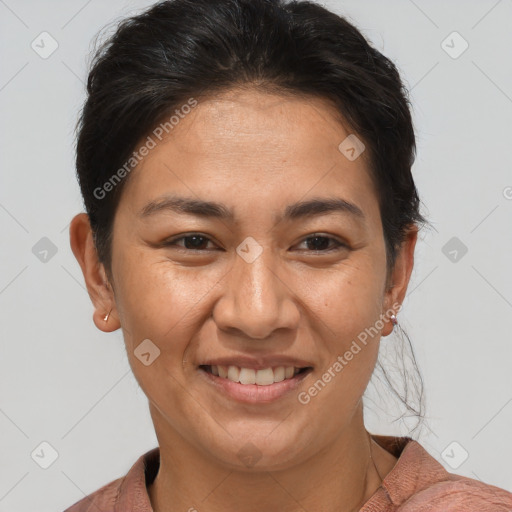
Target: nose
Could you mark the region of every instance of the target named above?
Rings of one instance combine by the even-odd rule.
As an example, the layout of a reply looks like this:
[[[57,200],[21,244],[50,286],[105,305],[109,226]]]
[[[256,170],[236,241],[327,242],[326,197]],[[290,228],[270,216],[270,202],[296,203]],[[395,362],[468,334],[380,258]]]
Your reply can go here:
[[[241,334],[245,338],[257,339],[261,340],[270,337],[273,331],[277,329],[296,329],[301,315],[296,302],[297,291],[294,289],[290,274],[276,261],[276,255],[272,253],[270,249],[265,248],[259,256],[252,262],[247,261],[237,254],[233,266],[223,280],[224,286],[223,292],[216,304],[213,313],[213,317],[219,329],[228,332]]]

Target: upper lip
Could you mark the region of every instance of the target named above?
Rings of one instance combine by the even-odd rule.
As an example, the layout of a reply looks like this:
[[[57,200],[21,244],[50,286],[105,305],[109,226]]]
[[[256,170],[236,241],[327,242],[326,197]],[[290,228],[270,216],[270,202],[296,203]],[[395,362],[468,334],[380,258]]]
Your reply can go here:
[[[205,366],[209,365],[214,366],[235,366],[243,368],[247,368],[257,370],[280,367],[291,367],[291,366],[299,368],[312,367],[312,364],[302,359],[294,358],[287,356],[282,356],[276,355],[272,356],[268,355],[259,357],[237,356],[207,359],[198,365],[201,366]]]

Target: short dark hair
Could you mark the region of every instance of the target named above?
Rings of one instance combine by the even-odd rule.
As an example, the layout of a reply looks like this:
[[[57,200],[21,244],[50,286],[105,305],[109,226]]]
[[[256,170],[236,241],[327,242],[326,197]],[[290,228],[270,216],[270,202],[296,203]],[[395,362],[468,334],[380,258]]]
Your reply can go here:
[[[396,66],[370,44],[356,27],[344,18],[311,1],[261,0],[167,0],[156,3],[143,13],[121,20],[114,34],[95,51],[87,82],[87,96],[77,127],[77,173],[100,261],[111,276],[111,245],[114,216],[127,176],[102,198],[96,192],[123,166],[139,143],[163,120],[192,98],[203,98],[237,87],[257,87],[264,91],[326,99],[333,105],[333,110],[365,144],[371,174],[377,193],[385,240],[388,271],[394,266],[398,250],[411,224],[425,224],[426,220],[419,211],[420,202],[411,172],[416,150],[415,137],[407,93]]]

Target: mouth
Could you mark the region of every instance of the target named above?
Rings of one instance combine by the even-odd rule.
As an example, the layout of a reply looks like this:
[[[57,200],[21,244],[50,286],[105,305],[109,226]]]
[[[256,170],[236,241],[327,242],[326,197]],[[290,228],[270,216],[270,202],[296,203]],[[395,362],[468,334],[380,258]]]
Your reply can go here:
[[[297,375],[312,369],[312,367],[306,367],[282,366],[257,370],[252,368],[245,368],[232,365],[228,366],[222,365],[200,365],[200,368],[208,373],[212,374],[221,378],[228,379],[233,382],[245,385],[255,384],[261,386],[267,386],[293,378]]]
[[[198,369],[203,376],[219,391],[230,398],[245,403],[268,403],[284,396],[296,388],[307,375],[313,371],[313,367],[279,366],[256,369],[231,365],[199,365]]]

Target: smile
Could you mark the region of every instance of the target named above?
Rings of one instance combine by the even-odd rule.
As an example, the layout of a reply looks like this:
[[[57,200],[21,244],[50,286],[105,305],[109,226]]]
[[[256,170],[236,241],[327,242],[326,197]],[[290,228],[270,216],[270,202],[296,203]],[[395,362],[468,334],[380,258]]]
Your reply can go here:
[[[312,371],[313,367],[302,367],[286,366],[270,367],[262,369],[245,368],[232,365],[228,366],[222,365],[200,365],[199,370],[218,390],[236,400],[247,403],[269,402],[279,398],[296,388],[306,375]]]

